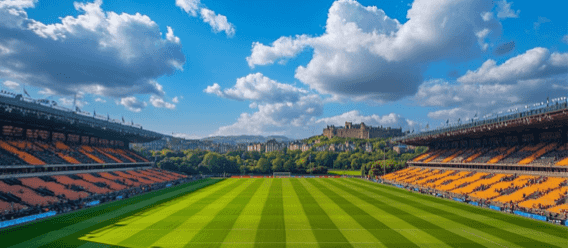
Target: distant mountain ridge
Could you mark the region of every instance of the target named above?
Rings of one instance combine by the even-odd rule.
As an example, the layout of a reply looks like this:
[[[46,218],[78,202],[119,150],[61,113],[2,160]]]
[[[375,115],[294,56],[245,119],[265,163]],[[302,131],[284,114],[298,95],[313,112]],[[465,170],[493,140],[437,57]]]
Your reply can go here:
[[[261,136],[245,135],[242,135],[238,136],[218,136],[203,138],[199,140],[206,141],[210,141],[214,143],[228,143],[232,144],[245,143],[263,143],[269,140],[274,139],[279,142],[289,142],[294,140],[288,138],[284,136]]]

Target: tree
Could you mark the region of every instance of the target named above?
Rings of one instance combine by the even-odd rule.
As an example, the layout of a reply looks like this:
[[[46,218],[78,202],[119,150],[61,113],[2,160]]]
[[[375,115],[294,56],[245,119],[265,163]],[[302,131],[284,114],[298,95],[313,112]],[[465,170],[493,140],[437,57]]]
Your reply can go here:
[[[294,172],[295,170],[295,163],[293,163],[291,159],[289,159],[285,161],[283,166],[285,171],[290,172]]]
[[[276,172],[280,172],[284,170],[283,166],[284,162],[285,161],[281,158],[277,158],[273,160],[272,161],[272,170]]]
[[[270,164],[269,164],[267,159],[265,158],[260,158],[257,163],[257,167],[259,171],[259,172],[263,173],[267,173],[268,172],[270,168]]]

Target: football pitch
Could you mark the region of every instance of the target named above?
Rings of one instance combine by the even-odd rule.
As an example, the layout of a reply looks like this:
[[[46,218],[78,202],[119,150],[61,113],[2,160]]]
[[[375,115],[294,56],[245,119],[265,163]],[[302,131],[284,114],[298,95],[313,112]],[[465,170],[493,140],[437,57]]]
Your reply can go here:
[[[248,179],[203,180],[155,192],[22,226],[0,231],[0,246],[5,247],[230,247],[463,247],[568,247],[568,228],[475,207],[464,204],[410,192],[397,188],[373,183],[359,179],[304,178]]]

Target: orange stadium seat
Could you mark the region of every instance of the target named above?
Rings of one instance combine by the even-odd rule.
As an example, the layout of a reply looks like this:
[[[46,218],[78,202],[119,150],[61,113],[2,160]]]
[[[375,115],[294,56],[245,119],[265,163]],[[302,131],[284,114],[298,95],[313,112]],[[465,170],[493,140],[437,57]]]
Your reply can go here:
[[[550,207],[556,205],[556,202],[562,198],[568,195],[568,186],[566,186],[551,191],[540,197],[536,199],[530,199],[519,203],[519,206],[526,208],[533,208],[537,209],[539,208],[543,208],[545,209]]]
[[[495,174],[495,175],[489,178],[483,179],[473,182],[470,184],[461,188],[456,189],[450,192],[461,194],[469,194],[473,192],[476,189],[482,186],[482,185],[489,186],[490,186],[500,181],[508,175],[505,174]]]
[[[28,204],[34,206],[38,205],[45,206],[60,201],[56,197],[46,196],[42,196],[37,193],[31,189],[18,185],[10,185],[0,182],[0,191],[7,193],[10,193],[18,197],[23,201]]]
[[[14,147],[3,141],[0,141],[0,148],[1,148],[17,156],[21,159],[25,161],[27,163],[31,165],[45,165],[46,163],[28,153],[19,150]]]
[[[105,194],[111,192],[111,190],[107,188],[102,188],[83,180],[76,180],[69,177],[70,175],[60,175],[56,176],[53,176],[59,183],[70,186],[73,185],[80,186],[85,190],[88,192],[100,194]]]
[[[35,189],[42,187],[46,188],[55,193],[55,195],[65,195],[65,198],[72,200],[76,200],[87,197],[89,195],[84,192],[78,192],[67,189],[62,185],[54,182],[46,182],[36,177],[30,178],[21,178],[22,184]]]
[[[122,185],[110,180],[100,177],[96,177],[90,174],[82,173],[84,174],[79,174],[77,175],[83,178],[83,180],[93,183],[97,183],[97,182],[106,184],[107,185],[113,190],[118,191],[118,190],[122,190],[127,188],[126,186]]]
[[[533,184],[524,186],[523,188],[519,189],[512,193],[508,195],[504,195],[496,198],[494,200],[502,203],[506,203],[511,202],[516,203],[524,200],[528,196],[536,192],[542,191],[546,191],[550,189],[558,188],[561,184],[567,180],[563,178],[558,178],[552,177],[541,183]]]

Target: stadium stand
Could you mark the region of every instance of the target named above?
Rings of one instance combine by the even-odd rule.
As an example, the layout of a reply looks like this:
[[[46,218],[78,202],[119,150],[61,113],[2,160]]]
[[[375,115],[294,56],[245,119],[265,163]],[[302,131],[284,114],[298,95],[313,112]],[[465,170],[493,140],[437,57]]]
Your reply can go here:
[[[6,216],[30,213],[35,213],[43,211],[47,209],[58,209],[67,211],[84,207],[84,203],[97,199],[113,196],[124,195],[128,195],[137,191],[144,190],[159,186],[162,187],[169,183],[190,179],[186,176],[171,172],[164,171],[157,169],[143,169],[141,170],[130,170],[126,172],[116,171],[72,174],[47,176],[12,178],[0,180],[0,219],[5,219]],[[139,181],[131,181],[134,177],[138,177]],[[134,183],[122,183],[129,181]]]

